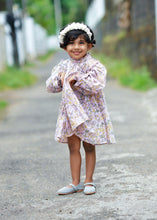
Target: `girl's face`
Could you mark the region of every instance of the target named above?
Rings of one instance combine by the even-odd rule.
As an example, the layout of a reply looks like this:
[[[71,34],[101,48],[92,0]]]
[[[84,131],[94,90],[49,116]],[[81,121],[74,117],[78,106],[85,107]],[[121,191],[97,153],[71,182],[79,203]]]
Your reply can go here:
[[[92,45],[92,44],[87,43],[84,38],[84,37],[80,35],[77,39],[73,40],[72,39],[66,47],[65,50],[69,55],[72,59],[78,60],[85,56],[87,53],[87,51],[91,49]]]

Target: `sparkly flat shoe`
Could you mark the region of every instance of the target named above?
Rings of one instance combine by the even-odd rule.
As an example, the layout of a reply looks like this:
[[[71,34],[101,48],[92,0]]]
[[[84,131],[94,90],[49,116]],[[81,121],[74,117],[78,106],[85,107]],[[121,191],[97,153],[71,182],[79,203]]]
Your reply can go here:
[[[93,183],[85,183],[84,186],[85,186],[84,191],[85,196],[86,195],[90,195],[96,193],[96,185]]]
[[[69,186],[64,187],[59,190],[58,189],[58,193],[57,191],[58,195],[66,195],[74,193],[83,191],[84,186],[82,185],[84,184],[79,183],[79,184],[75,186],[74,184],[70,184],[68,185],[73,187],[67,187]]]

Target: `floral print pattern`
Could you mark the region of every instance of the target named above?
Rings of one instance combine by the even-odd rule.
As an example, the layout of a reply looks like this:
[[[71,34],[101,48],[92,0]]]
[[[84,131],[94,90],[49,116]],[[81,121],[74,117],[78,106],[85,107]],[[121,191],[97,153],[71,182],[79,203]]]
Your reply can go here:
[[[99,61],[92,58],[90,54],[88,54],[79,60],[69,59],[62,61],[57,65],[53,68],[51,76],[46,80],[46,85],[48,92],[54,93],[62,91],[62,100],[60,106],[58,118],[56,127],[55,140],[62,143],[67,143],[67,138],[74,134],[84,141],[93,145],[107,144],[115,143],[115,138],[113,132],[112,124],[108,113],[105,98],[103,92],[105,86],[107,73],[106,69]],[[71,89],[68,78],[74,75],[76,82]],[[62,72],[66,73],[65,75],[63,87],[62,88],[60,74]]]

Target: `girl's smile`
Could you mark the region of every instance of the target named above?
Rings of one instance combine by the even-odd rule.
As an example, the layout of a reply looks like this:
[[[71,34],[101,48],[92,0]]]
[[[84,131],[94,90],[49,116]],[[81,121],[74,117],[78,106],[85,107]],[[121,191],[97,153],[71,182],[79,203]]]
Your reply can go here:
[[[65,50],[69,55],[72,59],[78,60],[85,56],[87,53],[87,51],[91,49],[92,45],[92,44],[86,42],[83,36],[79,36],[77,39],[73,40],[72,39],[66,47]]]

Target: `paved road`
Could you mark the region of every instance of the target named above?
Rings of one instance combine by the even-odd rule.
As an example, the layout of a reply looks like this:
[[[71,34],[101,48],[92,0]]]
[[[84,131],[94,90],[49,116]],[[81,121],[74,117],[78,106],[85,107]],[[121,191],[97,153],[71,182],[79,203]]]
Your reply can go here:
[[[107,86],[105,90],[108,106],[111,116],[117,140],[117,144],[113,145],[97,146],[97,162],[94,179],[97,186],[97,194],[90,196],[86,196],[82,193],[65,196],[59,196],[55,193],[59,188],[70,183],[70,177],[68,153],[67,145],[59,144],[54,141],[54,133],[59,103],[61,98],[60,94],[47,94],[45,87],[45,79],[49,76],[52,66],[61,59],[62,53],[58,53],[54,58],[45,63],[37,63],[33,70],[40,78],[39,82],[34,86],[30,88],[21,89],[10,94],[11,104],[4,119],[0,123],[0,219],[5,220],[36,220],[63,219],[67,220],[74,219],[88,219],[92,220],[107,219],[132,220],[157,219],[157,134],[155,113],[155,108],[147,106],[156,90],[149,91],[148,93],[141,93],[120,87],[114,80],[108,80]],[[82,175],[82,182],[84,179],[84,153],[81,149],[83,158]]]

